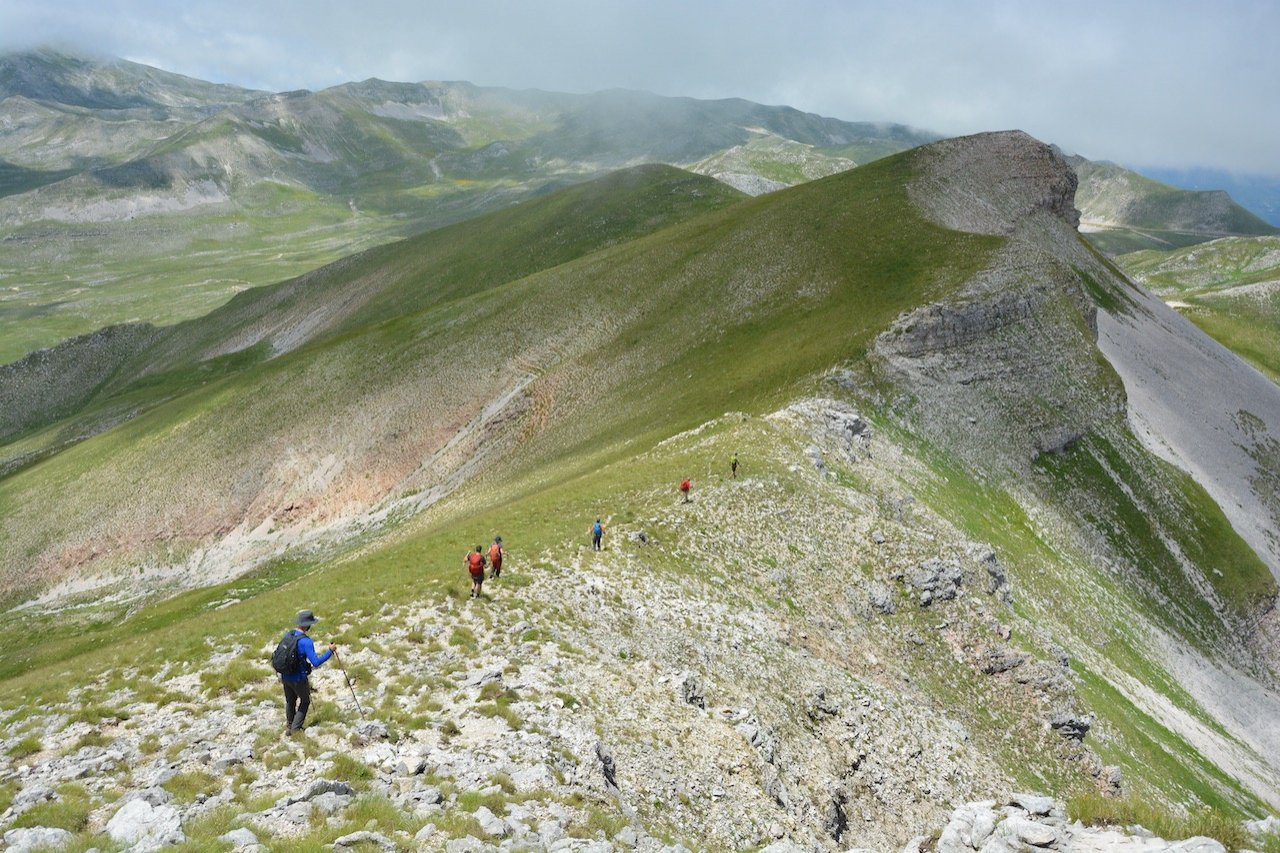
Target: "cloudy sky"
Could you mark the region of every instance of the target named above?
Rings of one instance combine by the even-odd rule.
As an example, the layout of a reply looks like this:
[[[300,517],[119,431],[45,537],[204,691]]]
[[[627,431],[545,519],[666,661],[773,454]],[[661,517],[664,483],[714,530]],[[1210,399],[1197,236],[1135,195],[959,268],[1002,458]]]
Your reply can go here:
[[[390,0],[5,0],[0,3],[0,50],[51,44],[122,57],[207,80],[272,90],[315,88],[371,77],[403,81],[448,79],[511,87],[580,92],[619,87],[706,98],[736,96],[846,119],[902,122],[948,135],[1017,127],[1074,152],[1135,167],[1206,167],[1280,176],[1280,0],[1128,0],[1057,2],[986,0],[791,0],[782,3],[759,0],[559,0],[544,2]]]

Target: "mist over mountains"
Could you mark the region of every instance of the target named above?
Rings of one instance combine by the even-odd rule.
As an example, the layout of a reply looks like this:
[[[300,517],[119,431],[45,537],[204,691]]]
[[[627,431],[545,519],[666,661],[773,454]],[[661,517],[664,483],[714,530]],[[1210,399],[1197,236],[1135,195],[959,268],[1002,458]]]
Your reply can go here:
[[[318,92],[265,93],[214,85],[119,60],[93,60],[45,50],[0,59],[0,93],[6,118],[0,132],[0,222],[7,235],[0,247],[0,362],[111,323],[138,320],[167,323],[200,315],[241,290],[300,274],[347,253],[470,217],[618,167],[661,161],[709,175],[754,195],[830,174],[938,138],[904,126],[848,122],[738,100],[702,101],[622,91],[575,95],[476,87],[466,83],[349,83]],[[1095,183],[1086,169],[1083,210],[1097,240],[1108,249],[1169,248],[1222,235],[1271,232],[1227,199],[1178,192],[1134,177]]]

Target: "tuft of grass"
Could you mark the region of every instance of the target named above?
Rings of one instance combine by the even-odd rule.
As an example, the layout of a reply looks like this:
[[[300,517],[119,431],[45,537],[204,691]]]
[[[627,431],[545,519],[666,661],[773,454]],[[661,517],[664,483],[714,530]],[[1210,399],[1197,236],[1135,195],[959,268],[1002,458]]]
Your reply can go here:
[[[266,663],[242,659],[236,659],[219,668],[206,669],[200,673],[201,686],[210,698],[222,695],[234,695],[247,686],[260,684],[269,679],[272,673]]]
[[[13,824],[14,828],[37,827],[45,827],[63,829],[77,834],[86,828],[93,805],[88,792],[81,786],[74,784],[68,784],[58,787],[55,800],[39,803],[21,814]]]
[[[608,813],[596,808],[588,808],[586,818],[582,820],[576,820],[570,823],[567,832],[569,837],[584,839],[596,838],[600,833],[607,839],[614,836],[629,824],[628,818],[624,815],[613,813]]]
[[[449,637],[448,642],[450,646],[458,647],[466,651],[473,652],[478,650],[478,641],[474,633],[470,629],[465,626],[458,626],[454,628]]]
[[[70,715],[69,722],[82,722],[92,725],[99,725],[105,720],[129,720],[129,713],[123,710],[100,705],[87,705],[80,708]]]
[[[233,805],[226,805],[199,815],[186,822],[182,828],[187,840],[183,849],[204,850],[222,850],[225,846],[216,840],[237,826],[236,819],[241,813],[240,809]]]
[[[485,794],[478,791],[468,791],[457,794],[457,808],[464,812],[473,813],[483,806],[488,808],[499,816],[506,814],[509,800],[507,794],[502,792]]]
[[[347,782],[357,787],[361,787],[373,777],[373,771],[364,763],[344,753],[337,753],[332,760],[332,772],[335,779]]]
[[[88,747],[104,747],[114,742],[115,738],[106,735],[98,731],[92,731],[80,737],[70,749],[70,753],[74,753],[83,748]]]
[[[190,771],[177,774],[161,786],[173,795],[176,801],[182,804],[189,804],[218,793],[223,787],[223,781],[204,771]]]
[[[1090,826],[1122,826],[1138,825],[1160,837],[1171,841],[1203,836],[1216,839],[1230,851],[1237,851],[1249,847],[1251,839],[1239,820],[1219,810],[1208,807],[1199,807],[1186,812],[1177,812],[1150,798],[1132,794],[1122,797],[1106,797],[1094,791],[1070,797],[1067,804],[1068,817]]]
[[[9,748],[8,753],[11,758],[15,759],[21,759],[40,752],[43,748],[42,740],[35,735],[27,735]]]

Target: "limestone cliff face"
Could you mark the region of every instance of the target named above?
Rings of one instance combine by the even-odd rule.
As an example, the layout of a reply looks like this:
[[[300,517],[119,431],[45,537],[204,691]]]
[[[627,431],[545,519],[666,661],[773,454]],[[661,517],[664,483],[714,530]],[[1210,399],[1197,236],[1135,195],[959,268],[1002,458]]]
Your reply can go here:
[[[1041,452],[1059,450],[1098,424],[1124,412],[1124,391],[1096,350],[1097,310],[1087,292],[1089,282],[1112,274],[1076,237],[1079,213],[1074,206],[1075,174],[1056,151],[1021,132],[982,134],[940,143],[922,153],[922,174],[909,188],[911,198],[930,219],[949,229],[1006,237],[993,262],[957,293],[904,314],[875,341],[876,367],[915,400],[913,408],[919,428],[981,465],[1017,466]]]
[[[1038,212],[1046,212],[1060,219],[1073,229],[1079,226],[1080,214],[1074,203],[1079,180],[1064,158],[1051,147],[1020,131],[981,134],[946,140],[929,146],[925,154],[927,166],[925,175],[910,187],[913,201],[933,219],[945,227],[964,232],[1003,235],[1013,235],[1024,219]]]

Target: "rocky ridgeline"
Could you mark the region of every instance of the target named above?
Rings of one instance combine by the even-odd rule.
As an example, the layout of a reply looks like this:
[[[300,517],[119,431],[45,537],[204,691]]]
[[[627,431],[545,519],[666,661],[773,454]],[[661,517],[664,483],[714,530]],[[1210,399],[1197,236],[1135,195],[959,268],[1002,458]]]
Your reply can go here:
[[[74,840],[40,819],[81,809],[77,849],[147,851],[184,841],[201,849],[260,850],[285,842],[306,848],[475,851],[771,849],[806,850],[1195,850],[1068,825],[1058,804],[1032,796],[976,802],[1014,786],[1001,761],[1042,768],[1114,792],[1122,780],[1085,745],[1098,722],[1073,694],[1069,651],[1037,635],[1009,606],[1019,593],[994,549],[965,539],[899,490],[913,464],[844,403],[808,399],[763,420],[731,415],[682,436],[655,452],[727,457],[724,447],[759,447],[735,480],[699,481],[691,504],[679,504],[673,489],[632,496],[629,521],[611,521],[602,553],[574,538],[539,554],[523,554],[513,534],[510,566],[478,602],[460,598],[467,582],[413,592],[377,612],[330,616],[360,707],[331,663],[312,676],[317,699],[305,733],[283,739],[280,691],[267,663],[275,638],[211,639],[207,662],[171,662],[154,674],[107,672],[53,704],[0,712],[0,794],[12,793],[0,821],[6,844],[17,851]],[[920,684],[945,681],[965,701],[941,707]],[[840,483],[850,465],[865,481],[857,491]]]

